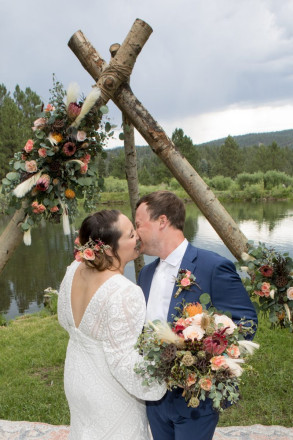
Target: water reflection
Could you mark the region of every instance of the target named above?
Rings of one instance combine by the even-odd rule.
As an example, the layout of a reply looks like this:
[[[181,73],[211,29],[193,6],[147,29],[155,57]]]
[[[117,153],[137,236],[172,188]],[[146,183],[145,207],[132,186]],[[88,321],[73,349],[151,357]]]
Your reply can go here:
[[[64,236],[61,225],[48,224],[32,231],[32,246],[27,247],[22,244],[17,248],[14,254],[4,269],[0,277],[0,309],[9,319],[26,312],[34,312],[42,307],[44,289],[50,286],[54,289],[58,289],[66,268],[72,262],[74,233],[71,238]],[[235,220],[246,237],[257,242],[262,241],[274,246],[282,252],[287,251],[293,256],[293,238],[292,234],[293,222],[293,201],[287,202],[257,203],[240,203],[226,204],[225,208]],[[196,246],[214,251],[234,261],[234,257],[222,242],[218,235],[195,205],[189,203],[186,207],[186,217],[185,234],[188,240]],[[129,263],[126,268],[125,275],[134,281],[134,263]],[[0,233],[4,228],[9,220],[3,216],[0,220]],[[121,211],[130,216],[130,206],[117,206]],[[83,213],[76,221],[77,229],[85,215]],[[154,257],[145,257],[146,263],[152,261]]]

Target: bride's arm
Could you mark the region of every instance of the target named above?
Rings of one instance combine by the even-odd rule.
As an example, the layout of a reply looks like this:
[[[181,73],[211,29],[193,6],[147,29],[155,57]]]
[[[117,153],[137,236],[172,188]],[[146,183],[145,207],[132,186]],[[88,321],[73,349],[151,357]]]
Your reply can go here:
[[[134,367],[136,363],[142,361],[142,356],[133,348],[142,330],[144,324],[146,309],[144,296],[140,288],[133,284],[121,289],[110,296],[107,302],[106,319],[103,345],[107,362],[113,375],[122,385],[128,392],[141,399],[146,400],[158,400],[163,397],[166,391],[166,386],[155,383],[150,386],[143,386],[141,377],[134,372]]]

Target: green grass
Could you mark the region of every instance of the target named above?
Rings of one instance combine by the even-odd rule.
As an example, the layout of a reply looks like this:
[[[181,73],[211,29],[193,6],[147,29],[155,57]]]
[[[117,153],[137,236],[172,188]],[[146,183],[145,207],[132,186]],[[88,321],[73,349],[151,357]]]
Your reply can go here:
[[[44,314],[28,315],[10,322],[7,326],[0,328],[0,419],[38,421],[53,424],[69,424],[69,412],[63,389],[63,366],[68,338],[66,332],[59,326],[56,315],[48,316]],[[241,391],[242,398],[240,402],[222,413],[220,417],[220,426],[250,425],[254,424],[293,426],[293,405],[292,398],[293,364],[292,360],[293,344],[293,335],[287,330],[272,330],[266,322],[262,321],[255,340],[261,344],[260,348],[251,359],[254,371],[244,373]]]

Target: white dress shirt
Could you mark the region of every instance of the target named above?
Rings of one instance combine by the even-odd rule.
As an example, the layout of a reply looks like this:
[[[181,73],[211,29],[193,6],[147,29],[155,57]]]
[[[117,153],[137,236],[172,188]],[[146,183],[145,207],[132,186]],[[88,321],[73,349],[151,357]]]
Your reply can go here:
[[[182,243],[164,260],[161,259],[154,273],[148,300],[146,316],[146,323],[150,320],[152,321],[156,319],[166,321],[167,319],[169,307],[174,286],[175,279],[179,271],[181,262],[188,245],[187,239],[184,239]]]

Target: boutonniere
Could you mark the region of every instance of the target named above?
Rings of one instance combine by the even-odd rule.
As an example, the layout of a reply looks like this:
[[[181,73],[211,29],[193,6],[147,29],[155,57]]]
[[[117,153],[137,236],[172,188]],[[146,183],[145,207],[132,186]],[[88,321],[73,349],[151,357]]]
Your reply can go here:
[[[192,285],[196,285],[200,290],[200,286],[195,282],[195,277],[191,272],[191,271],[184,269],[180,269],[178,273],[178,275],[176,279],[175,277],[176,285],[178,288],[174,296],[177,298],[183,289],[188,290],[189,290]]]

